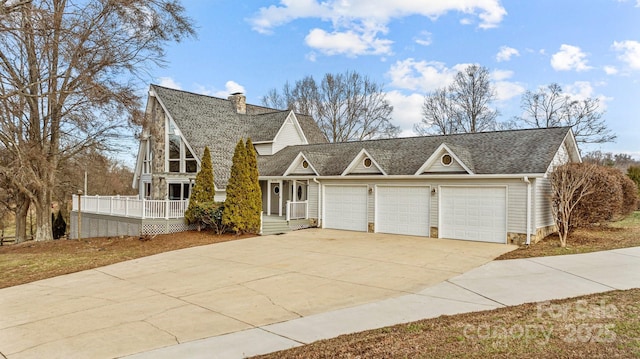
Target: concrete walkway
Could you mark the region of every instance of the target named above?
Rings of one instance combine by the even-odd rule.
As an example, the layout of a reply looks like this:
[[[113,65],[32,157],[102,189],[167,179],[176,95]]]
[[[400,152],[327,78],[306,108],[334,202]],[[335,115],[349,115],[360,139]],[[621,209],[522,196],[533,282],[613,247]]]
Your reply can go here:
[[[277,351],[340,335],[438,316],[492,309],[511,305],[571,297],[617,289],[640,288],[640,247],[636,247],[595,253],[490,262],[478,268],[414,293],[347,308],[336,310],[229,334],[168,347],[128,357],[128,359],[175,358],[240,358]]]
[[[370,318],[369,324],[356,317],[365,305],[386,307],[387,299],[397,304],[400,312],[407,306],[423,304],[403,301],[429,297],[419,293],[426,288],[473,269],[512,249],[507,245],[391,235],[312,229],[276,236],[258,237],[170,252],[0,290],[0,358],[112,358],[152,351],[146,357],[164,356],[183,357],[224,355],[227,349],[228,358],[286,348],[316,338],[332,336],[350,329],[343,320],[351,321],[354,330],[388,322],[383,312]],[[306,335],[308,340],[284,334],[287,338],[274,334],[287,323],[299,335]],[[468,310],[488,307],[469,302]],[[295,326],[303,327],[310,322],[314,327],[298,331]],[[190,352],[199,345],[206,346],[199,352]],[[315,321],[326,322],[325,326],[315,325]],[[167,348],[160,352],[152,352],[159,348]],[[309,322],[297,321],[306,317]]]

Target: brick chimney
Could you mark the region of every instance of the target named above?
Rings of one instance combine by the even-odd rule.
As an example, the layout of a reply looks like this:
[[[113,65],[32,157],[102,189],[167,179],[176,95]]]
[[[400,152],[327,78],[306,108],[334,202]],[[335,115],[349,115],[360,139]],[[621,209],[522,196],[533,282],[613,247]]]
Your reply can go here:
[[[246,97],[244,94],[237,92],[239,93],[234,93],[229,96],[227,100],[230,100],[234,107],[234,108],[238,114],[246,114]]]

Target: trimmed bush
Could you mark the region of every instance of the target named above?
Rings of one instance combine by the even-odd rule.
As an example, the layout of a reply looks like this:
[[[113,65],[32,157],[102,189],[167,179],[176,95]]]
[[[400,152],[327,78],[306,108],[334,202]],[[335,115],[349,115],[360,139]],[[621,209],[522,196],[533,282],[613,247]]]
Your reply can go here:
[[[247,163],[246,149],[242,139],[237,143],[234,153],[230,176],[226,189],[225,209],[223,213],[222,223],[237,234],[243,233],[247,231],[247,210],[248,206],[246,194],[249,187],[250,179],[249,171]]]
[[[623,196],[622,187],[614,169],[609,167],[599,166],[594,166],[590,172],[589,181],[592,187],[590,193],[583,198],[575,206],[571,220],[571,226],[578,227],[583,227],[595,224],[603,224],[614,219],[622,213]]]
[[[187,209],[185,212],[185,219],[189,224],[196,223],[199,232],[206,225],[203,216],[205,214],[204,209],[209,208],[215,205],[214,199],[215,193],[214,177],[210,152],[208,147],[205,147],[202,158],[200,171],[197,173],[194,187],[189,200],[189,204]]]
[[[620,178],[623,195],[622,215],[629,215],[634,211],[640,208],[638,205],[639,203],[639,193],[638,188],[635,182],[627,176],[623,175]]]
[[[257,163],[257,156],[254,147],[250,138],[246,142],[245,150],[246,148],[246,156],[249,178],[248,186],[246,192],[247,203],[245,223],[246,223],[246,231],[252,233],[259,233],[260,228],[262,205],[262,194],[259,182],[259,175]]]

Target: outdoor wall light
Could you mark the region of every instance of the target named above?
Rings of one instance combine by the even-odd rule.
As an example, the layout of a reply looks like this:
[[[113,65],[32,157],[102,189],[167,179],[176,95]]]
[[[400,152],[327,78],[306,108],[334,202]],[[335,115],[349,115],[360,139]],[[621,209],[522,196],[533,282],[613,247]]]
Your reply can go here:
[[[373,188],[370,187],[368,190],[368,192],[370,195],[373,194]]]
[[[431,193],[433,195],[435,195],[437,192],[436,188],[432,188]]]

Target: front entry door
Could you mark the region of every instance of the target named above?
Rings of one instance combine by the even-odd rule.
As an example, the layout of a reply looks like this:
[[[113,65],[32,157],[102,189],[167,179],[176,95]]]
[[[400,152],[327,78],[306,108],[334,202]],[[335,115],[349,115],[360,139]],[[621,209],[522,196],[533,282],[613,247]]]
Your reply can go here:
[[[271,183],[270,187],[271,195],[271,215],[279,215],[279,206],[281,193],[282,189],[279,183]]]

